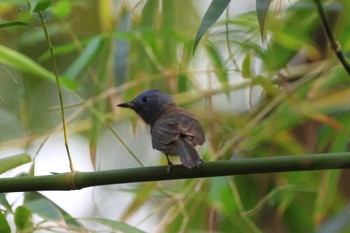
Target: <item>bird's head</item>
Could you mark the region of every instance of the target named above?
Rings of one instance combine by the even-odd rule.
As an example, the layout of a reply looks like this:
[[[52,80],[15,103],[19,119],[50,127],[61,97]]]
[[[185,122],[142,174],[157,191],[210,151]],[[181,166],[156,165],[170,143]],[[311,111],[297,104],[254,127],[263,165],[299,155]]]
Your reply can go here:
[[[152,89],[144,92],[131,101],[123,103],[116,105],[119,107],[129,108],[134,110],[146,123],[151,125],[154,123],[167,107],[176,105],[176,103],[172,97],[166,93],[156,89]]]

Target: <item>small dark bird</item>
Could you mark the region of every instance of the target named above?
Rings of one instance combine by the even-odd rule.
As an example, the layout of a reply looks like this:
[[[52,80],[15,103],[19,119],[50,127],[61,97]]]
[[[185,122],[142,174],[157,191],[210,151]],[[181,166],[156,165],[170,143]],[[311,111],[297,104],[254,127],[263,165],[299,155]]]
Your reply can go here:
[[[203,162],[195,148],[196,145],[202,145],[205,140],[205,135],[198,121],[194,115],[179,107],[171,96],[159,90],[153,89],[144,92],[130,102],[118,104],[117,106],[127,108],[133,109],[145,122],[151,126],[152,146],[156,149],[166,154],[168,162],[169,168],[172,164],[169,158],[169,155],[180,155],[180,159],[183,165],[188,168],[196,167]]]

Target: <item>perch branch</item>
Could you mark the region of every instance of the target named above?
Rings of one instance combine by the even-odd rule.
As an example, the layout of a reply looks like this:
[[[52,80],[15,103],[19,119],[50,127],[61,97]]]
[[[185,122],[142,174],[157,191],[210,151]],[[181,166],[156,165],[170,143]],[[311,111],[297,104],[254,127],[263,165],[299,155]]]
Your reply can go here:
[[[146,167],[111,170],[91,172],[85,172],[65,173],[42,176],[28,176],[9,178],[0,178],[0,192],[14,192],[33,191],[56,190],[72,190],[95,186],[115,184],[169,180],[223,176],[265,173],[318,170],[350,168],[350,152],[344,152],[342,153],[314,154],[312,155],[299,155],[283,156],[256,158],[236,159],[228,161],[207,162],[202,164],[196,169],[188,169],[179,164],[172,167],[170,173],[167,172],[167,166]]]

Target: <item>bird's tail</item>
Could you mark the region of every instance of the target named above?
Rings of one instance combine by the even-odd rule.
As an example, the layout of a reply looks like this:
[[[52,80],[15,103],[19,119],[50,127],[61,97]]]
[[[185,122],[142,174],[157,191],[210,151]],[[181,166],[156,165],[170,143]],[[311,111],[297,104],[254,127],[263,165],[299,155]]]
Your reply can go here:
[[[197,151],[196,150],[186,138],[182,136],[180,136],[177,140],[177,144],[178,150],[180,157],[180,159],[182,163],[185,167],[190,168],[196,167],[203,162],[200,157]]]

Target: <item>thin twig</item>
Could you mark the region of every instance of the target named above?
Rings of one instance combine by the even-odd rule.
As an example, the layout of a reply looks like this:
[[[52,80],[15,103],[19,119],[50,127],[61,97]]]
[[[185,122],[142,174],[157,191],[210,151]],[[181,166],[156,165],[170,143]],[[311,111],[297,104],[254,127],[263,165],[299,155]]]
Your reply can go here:
[[[215,157],[220,158],[227,152],[232,149],[235,144],[243,137],[247,135],[268,113],[280,103],[288,97],[288,93],[292,92],[317,77],[319,73],[323,72],[324,70],[328,70],[328,65],[320,65],[314,69],[310,72],[306,74],[303,79],[299,79],[298,81],[294,82],[293,86],[291,86],[289,92],[282,92],[278,95],[265,107],[259,112],[246,124],[229,139],[221,149],[217,153]]]
[[[46,26],[45,21],[44,19],[41,11],[37,12],[39,13],[40,19],[42,23],[43,29],[45,33],[46,38],[50,52],[53,64],[57,87],[59,98],[61,111],[61,115],[63,127],[64,139],[65,146],[67,153],[71,172],[76,172],[73,163],[70,153],[68,142],[68,136],[66,124],[64,108],[63,101],[62,93],[61,91],[56,62],[55,57],[53,52],[53,48]]]
[[[325,13],[320,0],[315,0],[315,2],[317,6],[319,14],[321,18],[324,29],[330,44],[331,48],[334,52],[342,64],[345,69],[348,73],[350,76],[350,66],[347,62],[341,50],[341,47],[338,41],[335,39]]]

